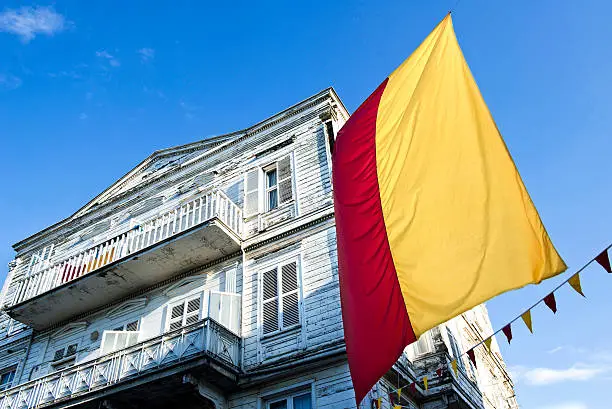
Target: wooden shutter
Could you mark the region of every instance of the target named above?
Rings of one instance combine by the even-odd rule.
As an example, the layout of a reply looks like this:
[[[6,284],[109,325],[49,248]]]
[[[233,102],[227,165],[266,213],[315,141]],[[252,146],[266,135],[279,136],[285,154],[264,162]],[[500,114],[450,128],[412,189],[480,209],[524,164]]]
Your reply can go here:
[[[171,331],[176,330],[182,327],[184,305],[182,302],[181,304],[173,306],[171,309],[171,314],[169,324],[169,330]]]
[[[245,190],[244,209],[244,218],[250,217],[259,213],[259,176],[260,174],[259,169],[254,169],[246,173],[245,178],[245,185],[244,192]]]
[[[279,204],[285,203],[293,199],[292,184],[291,163],[291,159],[289,154],[278,161],[277,165],[278,177]]]
[[[281,266],[282,296],[282,315],[283,327],[287,327],[295,325],[300,322],[299,311],[299,296],[298,285],[297,264],[295,262]]]
[[[278,272],[276,268],[274,269],[263,273],[262,294],[263,294],[262,303],[263,334],[267,334],[279,330],[278,280]]]
[[[185,318],[185,325],[189,325],[197,323],[200,319],[200,307],[201,303],[200,296],[187,301],[186,307]]]

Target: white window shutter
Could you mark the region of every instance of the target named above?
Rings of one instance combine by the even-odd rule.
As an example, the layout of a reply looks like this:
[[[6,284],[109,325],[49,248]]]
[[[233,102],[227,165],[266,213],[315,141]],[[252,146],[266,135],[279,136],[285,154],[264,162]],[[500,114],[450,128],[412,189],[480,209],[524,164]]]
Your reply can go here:
[[[259,184],[260,174],[259,169],[254,169],[247,172],[245,176],[245,186],[244,190],[245,194],[244,203],[244,217],[246,218],[250,217],[259,213]]]
[[[278,161],[277,165],[278,175],[279,203],[280,204],[285,203],[291,201],[293,197],[292,186],[291,158],[289,154]]]
[[[276,268],[274,269],[263,273],[262,288],[263,301],[262,305],[263,333],[266,334],[277,331],[279,328],[279,316],[278,283],[278,272]]]
[[[300,323],[299,308],[297,262],[295,262],[281,266],[282,296],[282,314],[283,327],[288,327]]]

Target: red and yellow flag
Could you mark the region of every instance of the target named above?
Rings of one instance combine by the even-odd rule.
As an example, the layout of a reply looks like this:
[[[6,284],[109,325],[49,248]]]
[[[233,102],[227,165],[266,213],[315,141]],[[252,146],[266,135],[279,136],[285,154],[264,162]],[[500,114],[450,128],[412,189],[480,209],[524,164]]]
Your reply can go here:
[[[392,73],[356,111],[338,134],[333,160],[333,171],[342,308],[349,364],[358,403],[397,359],[405,347],[429,329],[499,294],[556,275],[567,268],[554,248],[465,61],[455,36],[449,14],[405,62]]]

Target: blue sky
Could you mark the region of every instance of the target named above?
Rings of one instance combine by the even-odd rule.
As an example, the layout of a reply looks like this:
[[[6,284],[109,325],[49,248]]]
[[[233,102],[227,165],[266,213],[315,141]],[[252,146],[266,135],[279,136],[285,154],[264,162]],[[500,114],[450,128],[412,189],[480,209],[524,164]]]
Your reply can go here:
[[[0,173],[0,261],[4,266],[14,255],[9,245],[71,214],[155,150],[243,128],[331,85],[352,112],[386,76],[405,59],[456,1],[367,1],[304,2],[238,2],[226,6],[219,3],[176,1],[160,5],[142,1],[87,2],[58,0],[52,3],[4,2],[0,17]],[[576,269],[612,240],[611,190],[612,160],[610,76],[612,69],[611,24],[612,3],[600,0],[586,2],[541,0],[490,1],[461,0],[453,21],[464,53],[553,240],[571,269]],[[612,276],[595,267],[582,274],[586,301],[565,288],[557,294],[559,313],[554,317],[544,306],[533,312],[535,336],[517,324],[512,347],[503,347],[504,357],[516,376],[518,401],[525,409],[609,409],[607,392],[612,385],[612,331],[607,314],[612,307]],[[494,326],[499,327],[553,287],[563,277],[499,297],[488,304]]]

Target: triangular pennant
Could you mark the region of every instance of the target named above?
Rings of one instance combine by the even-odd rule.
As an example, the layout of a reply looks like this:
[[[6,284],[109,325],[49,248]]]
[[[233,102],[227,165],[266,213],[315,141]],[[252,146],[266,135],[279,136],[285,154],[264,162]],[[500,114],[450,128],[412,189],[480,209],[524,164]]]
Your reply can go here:
[[[458,374],[458,364],[456,359],[453,359],[451,362],[451,366],[456,377]]]
[[[442,368],[438,368],[436,371],[436,375],[439,377],[443,376],[442,375],[442,371],[443,372]]]
[[[491,352],[491,349],[492,337],[488,337],[490,338],[483,339],[485,340],[483,341],[489,353]]]
[[[426,376],[425,375],[423,379],[424,389],[427,390],[428,390],[428,377]]]
[[[610,260],[608,256],[607,249],[606,249],[595,258],[595,259],[608,273],[612,273],[612,267],[610,263]]]
[[[395,405],[394,404],[393,409],[401,409],[401,405]]]
[[[512,335],[511,324],[508,324],[502,328],[502,330],[506,337],[508,342],[509,345],[512,339]]]
[[[551,309],[553,313],[556,313],[557,311],[556,300],[554,294],[555,293],[550,293],[550,294],[546,296],[543,300],[546,305]]]
[[[388,397],[390,405],[393,406],[395,405],[395,396],[394,398],[395,393],[393,392],[392,392],[388,394]]]
[[[529,310],[527,311],[521,315],[521,317],[523,321],[531,333],[533,333],[532,324],[531,311]]]
[[[474,350],[472,349],[471,349],[467,351],[467,354],[470,360],[474,366],[475,367],[477,367]]]
[[[378,409],[382,409],[382,397],[379,397],[377,400],[377,407]]]
[[[581,285],[579,273],[575,273],[568,281],[568,282],[573,289],[584,297],[586,297],[585,296],[582,290]]]
[[[415,392],[416,394],[416,383],[414,382],[412,382],[409,387],[411,392],[414,394]]]
[[[397,398],[399,404],[401,402],[401,398],[402,388],[399,388],[397,391]]]

